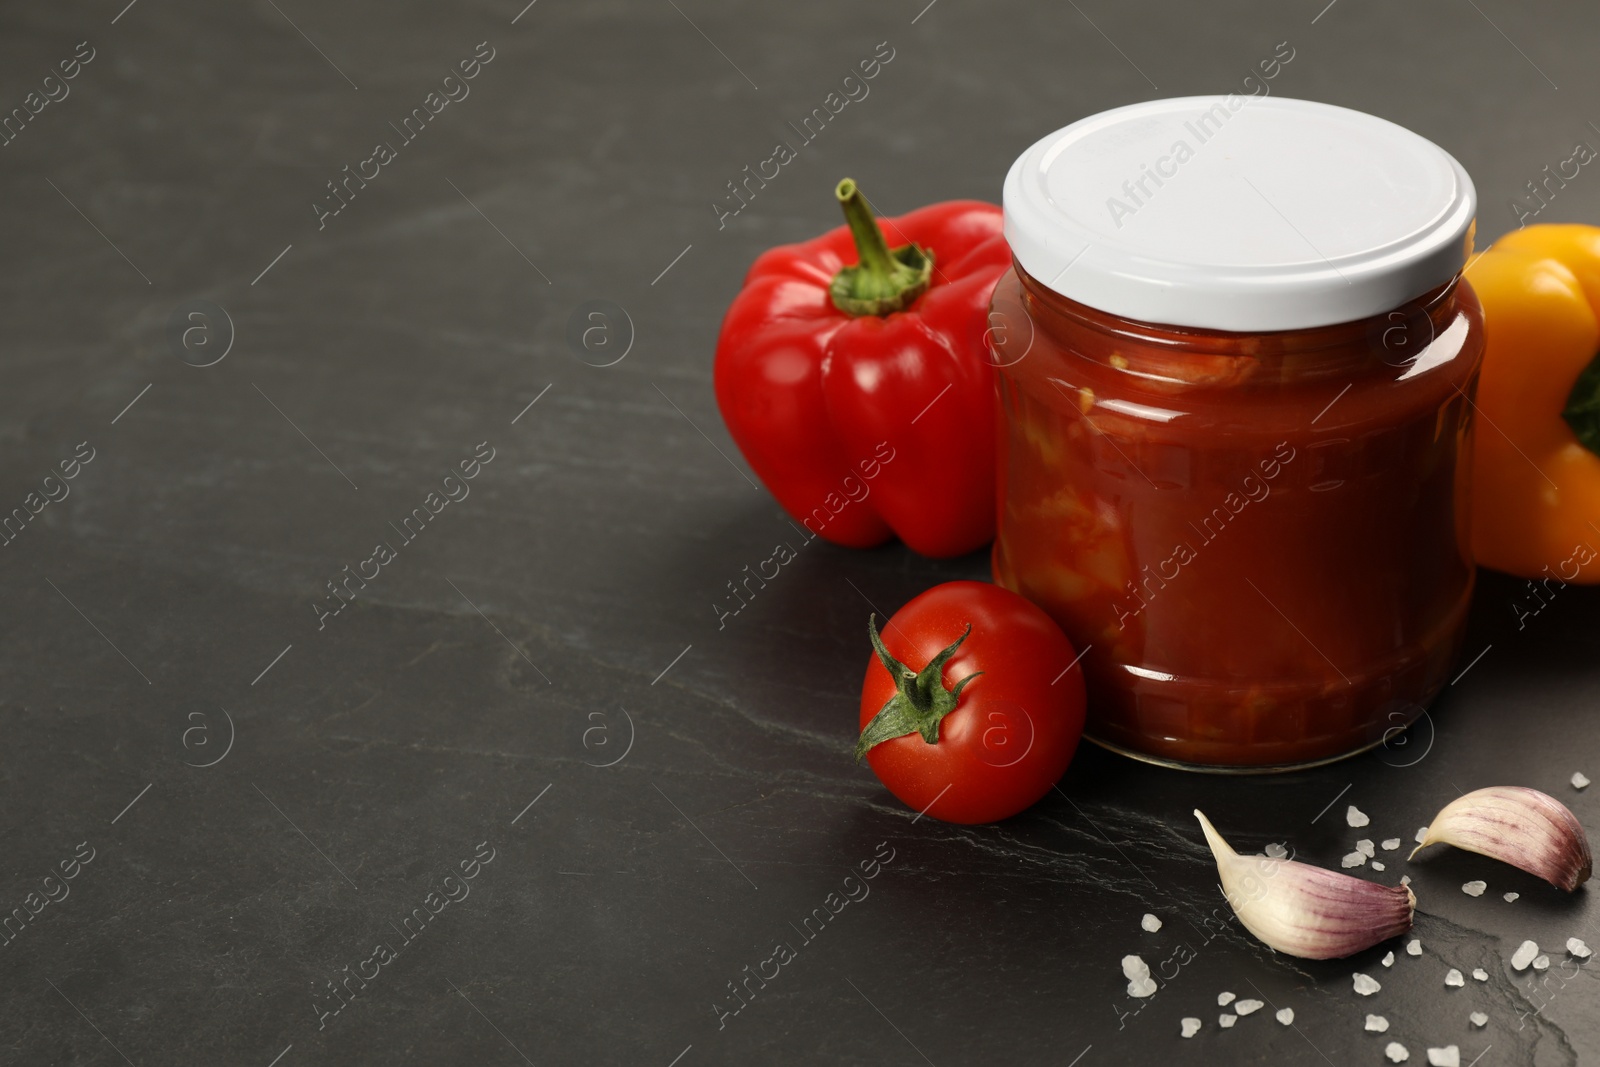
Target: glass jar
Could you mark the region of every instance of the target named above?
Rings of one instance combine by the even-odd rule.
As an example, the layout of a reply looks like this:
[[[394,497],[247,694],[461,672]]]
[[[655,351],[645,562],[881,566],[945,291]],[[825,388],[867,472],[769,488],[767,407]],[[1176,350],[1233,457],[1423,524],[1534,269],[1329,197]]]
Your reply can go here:
[[[1383,743],[1413,721],[1451,678],[1474,583],[1467,522],[1472,397],[1483,348],[1479,304],[1459,272],[1471,247],[1471,182],[1442,150],[1402,130],[1418,168],[1443,160],[1457,172],[1431,189],[1436,201],[1396,205],[1397,239],[1379,226],[1341,243],[1345,217],[1360,209],[1331,196],[1324,215],[1296,226],[1276,208],[1216,207],[1245,250],[1206,270],[1204,243],[1155,233],[1129,239],[1108,223],[1078,252],[1029,216],[1017,170],[1070,166],[1076,182],[1097,160],[1072,134],[1079,124],[1042,141],[1014,167],[1006,189],[1007,227],[1018,262],[995,290],[991,323],[1001,411],[998,532],[993,554],[994,580],[1043,606],[1078,644],[1090,692],[1088,736],[1107,747],[1153,761],[1210,770],[1278,770],[1321,763]],[[1374,148],[1389,151],[1399,128],[1357,113],[1301,101],[1261,100],[1248,106],[1277,112],[1261,120],[1234,113],[1231,149],[1213,153],[1219,166],[1252,162],[1252,121],[1279,154],[1304,145],[1284,129],[1330,123],[1338,134],[1380,123]],[[1210,201],[1204,172],[1187,175],[1195,195],[1164,208],[1170,225]],[[1165,106],[1169,125],[1210,102],[1191,99],[1135,105],[1135,126]],[[1339,169],[1340,163],[1310,150],[1299,168]],[[1049,205],[1077,229],[1093,213]],[[1261,183],[1282,189],[1282,155]],[[1108,150],[1134,159],[1116,128]],[[1042,185],[1057,204],[1070,204],[1070,189],[1052,188]]]

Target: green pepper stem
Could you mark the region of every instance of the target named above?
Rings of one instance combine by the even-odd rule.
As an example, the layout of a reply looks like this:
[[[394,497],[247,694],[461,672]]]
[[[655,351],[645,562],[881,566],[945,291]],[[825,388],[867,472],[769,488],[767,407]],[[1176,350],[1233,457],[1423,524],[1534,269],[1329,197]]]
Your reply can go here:
[[[887,280],[894,267],[889,248],[870,206],[852,178],[844,178],[836,188],[836,195],[852,234],[861,266],[875,275]]]
[[[837,309],[854,317],[870,315],[885,316],[908,308],[930,287],[934,256],[913,243],[890,248],[868,203],[853,180],[846,178],[839,183],[835,191],[855,243],[859,262],[842,268],[834,276],[830,285],[830,299]]]
[[[1570,390],[1562,415],[1582,446],[1590,452],[1600,454],[1600,354],[1597,354],[1578,376]]]

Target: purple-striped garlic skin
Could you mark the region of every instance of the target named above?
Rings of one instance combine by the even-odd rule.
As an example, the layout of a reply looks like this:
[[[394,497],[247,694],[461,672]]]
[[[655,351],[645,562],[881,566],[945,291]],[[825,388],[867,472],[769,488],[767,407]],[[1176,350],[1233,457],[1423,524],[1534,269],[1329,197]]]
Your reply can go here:
[[[1499,860],[1534,875],[1570,893],[1589,878],[1592,872],[1592,855],[1583,827],[1565,805],[1545,793],[1527,787],[1497,786],[1475,790],[1447,804],[1429,825],[1426,834],[1411,856],[1432,843],[1445,843]]]
[[[1411,930],[1416,896],[1405,886],[1388,887],[1293,860],[1237,854],[1199,810],[1195,812],[1216,861],[1224,895],[1245,928],[1273,950],[1306,959],[1335,959],[1349,956]]]

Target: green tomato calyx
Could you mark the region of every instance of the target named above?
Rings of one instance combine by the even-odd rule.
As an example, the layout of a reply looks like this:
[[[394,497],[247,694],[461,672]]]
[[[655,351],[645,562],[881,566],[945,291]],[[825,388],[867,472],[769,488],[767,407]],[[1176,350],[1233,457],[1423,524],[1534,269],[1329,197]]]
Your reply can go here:
[[[942,669],[971,633],[971,623],[958,639],[935,656],[919,671],[914,671],[891,655],[882,642],[874,615],[869,615],[869,634],[878,658],[895,682],[896,691],[862,730],[855,747],[855,759],[859,762],[871,748],[882,742],[916,732],[929,744],[937,744],[941,720],[956,708],[961,693],[967,684],[983,672],[970,673],[948,689],[943,682]]]

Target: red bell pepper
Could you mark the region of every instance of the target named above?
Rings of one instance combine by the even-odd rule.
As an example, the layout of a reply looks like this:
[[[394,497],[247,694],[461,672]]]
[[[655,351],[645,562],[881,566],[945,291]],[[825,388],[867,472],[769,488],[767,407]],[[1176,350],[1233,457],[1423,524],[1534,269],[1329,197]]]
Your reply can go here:
[[[971,200],[933,204],[879,224],[853,181],[846,179],[835,190],[848,224],[807,242],[773,248],[756,259],[724,320],[716,353],[715,387],[722,416],[747,461],[788,513],[814,534],[849,547],[870,547],[896,536],[923,556],[946,557],[972,552],[993,540],[995,524],[995,371],[984,342],[992,289],[1011,261],[998,206]]]

